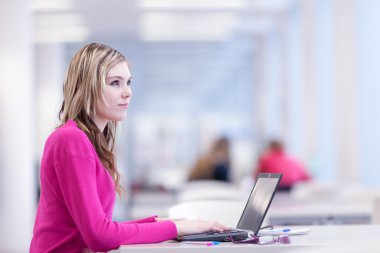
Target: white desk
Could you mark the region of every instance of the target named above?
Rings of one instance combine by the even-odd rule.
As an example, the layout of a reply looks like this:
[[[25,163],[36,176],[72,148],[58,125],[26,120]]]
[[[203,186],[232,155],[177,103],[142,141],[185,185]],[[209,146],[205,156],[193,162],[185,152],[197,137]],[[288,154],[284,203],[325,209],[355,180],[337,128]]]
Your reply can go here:
[[[373,202],[368,198],[355,198],[351,199],[347,197],[343,198],[336,196],[329,197],[316,195],[308,197],[298,198],[289,193],[277,192],[267,215],[265,224],[282,225],[310,225],[343,224],[370,224],[373,211]],[[130,219],[135,219],[145,217],[154,214],[164,217],[168,217],[168,208],[178,202],[175,196],[171,193],[149,192],[141,192],[133,196],[132,206],[129,211]],[[241,198],[244,205],[248,197],[249,193],[238,194]],[[242,210],[234,210],[234,213],[238,213],[235,218],[238,220]],[[198,216],[195,213],[189,217]],[[231,191],[236,195],[236,191]],[[203,219],[209,219],[207,216]]]
[[[171,241],[155,244],[129,245],[121,246],[119,249],[111,252],[122,252],[153,253],[180,252],[191,253],[216,252],[220,253],[235,252],[250,253],[255,252],[262,253],[292,252],[299,253],[303,252],[314,253],[320,252],[325,253],[352,253],[356,252],[375,253],[380,253],[380,225],[340,225],[338,226],[310,226],[311,230],[309,234],[291,237],[291,244],[286,245],[284,244],[260,245],[248,244],[241,244],[223,243],[219,245],[209,247],[201,245],[192,245]]]
[[[276,195],[270,208],[267,215],[268,224],[279,225],[286,225],[290,224],[295,225],[315,225],[338,224],[370,224],[373,210],[373,203],[370,201],[344,201],[337,199],[331,199],[321,200],[311,198],[309,201],[302,201],[292,198],[292,195],[281,193]]]
[[[362,203],[360,204],[348,203],[324,202],[322,203],[311,203],[295,204],[284,206],[272,206],[269,210],[267,215],[268,223],[276,225],[286,225],[290,224],[303,225],[314,225],[337,224],[371,224],[372,207],[372,203]]]

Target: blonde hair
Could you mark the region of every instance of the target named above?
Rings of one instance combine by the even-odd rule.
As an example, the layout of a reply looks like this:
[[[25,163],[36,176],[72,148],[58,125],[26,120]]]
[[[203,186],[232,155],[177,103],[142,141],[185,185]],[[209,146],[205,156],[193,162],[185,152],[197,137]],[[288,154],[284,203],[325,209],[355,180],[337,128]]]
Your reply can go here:
[[[115,184],[115,188],[120,196],[122,189],[120,182],[120,175],[117,169],[113,151],[114,151],[115,135],[117,122],[113,121],[109,121],[102,132],[98,129],[92,119],[96,114],[95,109],[100,100],[106,101],[104,95],[104,91],[106,84],[106,76],[110,69],[115,65],[126,60],[120,52],[105,45],[96,43],[91,43],[80,49],[71,60],[63,86],[63,100],[59,115],[62,124],[66,123],[70,118],[77,123],[78,127],[84,131],[94,146],[101,161],[114,180]]]

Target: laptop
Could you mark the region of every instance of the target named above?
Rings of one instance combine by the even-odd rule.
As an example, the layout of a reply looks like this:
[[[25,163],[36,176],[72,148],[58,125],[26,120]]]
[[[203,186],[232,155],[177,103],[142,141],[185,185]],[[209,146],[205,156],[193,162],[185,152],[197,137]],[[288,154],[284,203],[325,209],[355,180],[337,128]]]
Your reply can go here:
[[[211,232],[178,236],[176,240],[183,241],[230,241],[230,236],[235,241],[248,239],[248,232],[252,232],[257,235],[274,196],[282,176],[282,174],[276,173],[260,173],[251,192],[243,212],[238,223],[237,227],[229,231],[221,232]]]

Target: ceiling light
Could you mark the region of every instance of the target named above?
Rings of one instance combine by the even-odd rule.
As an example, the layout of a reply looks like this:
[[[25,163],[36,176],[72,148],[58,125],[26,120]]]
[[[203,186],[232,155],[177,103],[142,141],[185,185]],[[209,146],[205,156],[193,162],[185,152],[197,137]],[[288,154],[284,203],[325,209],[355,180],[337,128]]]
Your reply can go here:
[[[235,14],[226,12],[218,13],[196,13],[186,14],[155,12],[146,12],[141,18],[140,37],[144,40],[169,40],[179,41],[184,40],[188,41],[209,40],[224,40],[230,37],[232,28],[236,25],[237,19]]]
[[[138,0],[138,7],[146,9],[212,9],[216,10],[221,9],[243,9],[246,5],[247,0],[179,0]]]
[[[65,10],[69,9],[73,7],[73,1],[71,0],[33,0],[31,3],[32,10],[37,11],[50,11],[61,10]]]
[[[44,43],[75,42],[80,42],[85,41],[89,38],[90,32],[88,28],[83,26],[72,26],[74,27],[70,27],[58,29],[40,29],[36,31],[35,36],[35,41],[38,43]]]
[[[71,42],[84,41],[88,37],[90,33],[89,28],[85,24],[84,19],[82,15],[77,13],[39,13],[34,16],[35,30],[35,37],[37,42]]]

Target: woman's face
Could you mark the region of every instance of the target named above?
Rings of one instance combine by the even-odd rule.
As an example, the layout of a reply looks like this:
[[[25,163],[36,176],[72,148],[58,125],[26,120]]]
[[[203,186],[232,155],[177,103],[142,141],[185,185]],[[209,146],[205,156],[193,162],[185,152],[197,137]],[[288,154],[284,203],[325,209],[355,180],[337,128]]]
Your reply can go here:
[[[129,68],[125,61],[117,64],[110,69],[107,75],[106,80],[106,87],[104,93],[105,102],[100,98],[96,107],[96,115],[93,120],[98,127],[102,132],[108,121],[121,121],[125,118],[127,109],[131,100],[132,94],[130,83],[131,75]]]

